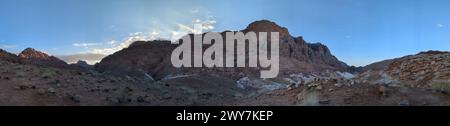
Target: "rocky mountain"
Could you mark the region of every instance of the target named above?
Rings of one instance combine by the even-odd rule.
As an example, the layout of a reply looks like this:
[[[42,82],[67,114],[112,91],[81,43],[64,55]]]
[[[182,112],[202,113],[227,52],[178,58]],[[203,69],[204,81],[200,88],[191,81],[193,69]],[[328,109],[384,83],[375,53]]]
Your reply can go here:
[[[13,54],[5,51],[4,50],[0,50],[0,58],[1,60],[17,62],[17,63],[34,65],[43,66],[54,67],[67,68],[68,66],[69,65],[65,62],[53,56],[49,56],[48,54],[38,51],[32,48],[26,48],[18,55]]]
[[[99,54],[87,53],[83,53],[81,54],[75,54],[67,55],[63,55],[55,56],[62,60],[68,63],[76,63],[80,60],[86,61],[89,64],[94,64],[98,62],[107,55]]]
[[[247,32],[251,31],[258,32],[279,32],[280,36],[280,52],[281,56],[286,57],[297,60],[301,62],[307,63],[309,65],[318,65],[311,68],[317,68],[314,71],[327,69],[342,70],[346,69],[348,66],[344,63],[340,61],[334,56],[331,53],[327,46],[320,43],[309,43],[304,40],[302,36],[294,37],[289,33],[288,29],[280,26],[273,22],[266,20],[262,20],[251,23],[246,29],[242,31]]]
[[[21,52],[18,56],[21,60],[22,63],[29,64],[44,66],[59,67],[68,67],[68,64],[65,62],[56,57],[52,56],[50,56],[47,54],[36,50],[32,48],[27,48]]]
[[[84,69],[89,70],[87,69],[92,69],[93,67],[94,66],[90,65],[85,61],[80,60],[77,62],[72,64],[68,64],[72,67],[75,68]]]
[[[104,58],[100,63],[96,64],[96,69],[103,72],[120,73],[125,73],[134,75],[145,76],[150,75],[158,79],[170,76],[175,76],[179,74],[199,74],[203,73],[212,74],[218,74],[224,76],[242,76],[259,75],[259,68],[217,68],[211,69],[199,68],[191,69],[187,68],[181,69],[174,69],[171,64],[170,59],[171,51],[177,46],[172,44],[168,41],[155,41],[145,42],[142,41],[134,43],[128,47],[111,55]],[[257,33],[260,32],[280,32],[280,62],[280,75],[285,74],[301,72],[315,72],[325,70],[337,70],[342,71],[346,70],[348,66],[332,55],[330,50],[325,45],[318,43],[308,43],[301,37],[292,37],[287,28],[282,27],[273,22],[266,20],[262,20],[251,23],[243,32],[248,32],[253,31]]]

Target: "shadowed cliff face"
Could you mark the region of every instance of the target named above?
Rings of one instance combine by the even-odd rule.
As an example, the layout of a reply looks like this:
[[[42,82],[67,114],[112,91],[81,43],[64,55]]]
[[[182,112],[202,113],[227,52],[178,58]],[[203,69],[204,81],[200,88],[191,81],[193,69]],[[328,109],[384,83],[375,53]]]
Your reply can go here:
[[[100,71],[115,73],[126,73],[132,75],[137,75],[148,74],[153,76],[158,80],[167,76],[181,74],[216,74],[222,76],[238,77],[247,76],[258,76],[261,68],[184,68],[176,69],[172,67],[170,60],[171,51],[178,45],[173,45],[168,41],[150,41],[148,42],[136,42],[128,47],[111,55],[104,58],[101,62],[96,65],[96,69]],[[297,37],[295,38],[290,35],[287,28],[281,27],[275,23],[267,20],[262,20],[251,23],[246,29],[242,30],[244,33],[252,31],[257,33],[262,32],[279,32],[280,38],[280,74],[298,72],[315,72],[325,70],[345,70],[348,66],[339,60],[331,54],[330,50],[326,46],[319,43],[312,44],[308,43],[301,37]],[[204,50],[210,46],[208,45],[203,45]],[[225,31],[222,34],[225,39]],[[191,39],[193,39],[193,35],[190,33]]]
[[[8,52],[4,50],[0,49],[0,59],[7,61],[14,62],[18,62],[19,60],[19,58],[14,54]]]
[[[139,41],[130,45],[129,47],[103,58],[101,62],[95,65],[96,69],[102,72],[110,72],[114,74],[126,74],[136,76],[140,76],[144,77],[144,74],[150,74],[156,78],[162,78],[170,73],[173,69],[170,61],[170,57],[171,51],[177,46],[172,44],[168,41],[157,41],[147,42]]]

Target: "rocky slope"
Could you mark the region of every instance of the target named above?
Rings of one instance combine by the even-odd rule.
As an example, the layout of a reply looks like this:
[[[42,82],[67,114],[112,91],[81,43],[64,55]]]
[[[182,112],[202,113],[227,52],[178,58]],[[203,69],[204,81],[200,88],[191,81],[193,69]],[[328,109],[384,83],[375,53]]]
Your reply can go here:
[[[427,52],[422,52],[416,55],[408,56],[396,60],[389,64],[387,71],[391,76],[397,79],[402,82],[410,85],[415,87],[432,88],[450,88],[450,52],[429,51]],[[447,87],[441,87],[446,86]]]
[[[7,61],[14,62],[19,62],[19,57],[18,59],[17,55],[10,53],[2,49],[0,49],[0,59]]]
[[[415,55],[404,56],[404,57],[382,61],[369,65],[364,68],[367,71],[362,74],[369,76],[383,75],[374,78],[389,80],[393,83],[413,87],[417,87],[427,89],[434,89],[444,91],[450,91],[450,52],[432,51],[428,51],[426,52],[422,52]]]
[[[0,59],[0,106],[74,106],[81,105],[85,106],[114,105],[175,105],[179,106],[184,105],[232,105],[232,101],[234,101],[238,98],[245,96],[246,92],[238,88],[233,85],[234,81],[226,78],[206,76],[194,76],[187,78],[175,78],[157,82],[138,79],[132,77],[120,76],[99,73],[91,70],[57,68],[55,67],[43,67],[27,64],[20,64],[14,63]]]
[[[171,51],[176,47],[176,45],[172,45],[167,41],[153,41],[149,42],[136,42],[129,47],[124,49],[104,58],[100,63],[96,64],[96,70],[114,73],[126,73],[134,75],[145,76],[147,74],[152,76],[157,79],[161,79],[168,76],[172,76],[180,74],[200,74],[204,73],[209,74],[217,74],[221,76],[254,76],[259,75],[259,68],[224,68],[206,69],[202,68],[190,69],[188,68],[175,70],[171,65],[170,58]],[[275,23],[267,20],[262,20],[251,23],[246,29],[242,30],[244,32],[254,31],[255,32],[280,32],[280,62],[280,75],[291,73],[306,72],[315,72],[325,70],[338,70],[342,71],[346,70],[348,66],[333,56],[328,48],[324,45],[319,43],[311,44],[304,41],[302,37],[292,37],[286,28],[281,27]]]
[[[132,76],[136,76],[144,78],[148,78],[147,75],[151,75],[154,79],[155,78],[161,79],[173,72],[174,70],[170,61],[170,57],[172,50],[177,46],[172,44],[168,41],[154,41],[150,42],[138,41],[140,42],[135,42],[128,47],[104,58],[101,62],[95,65],[96,70],[103,72],[107,72],[115,74],[126,74]]]
[[[140,105],[149,106],[174,105],[178,106],[187,105],[193,106],[202,105],[223,105],[227,106],[240,105],[258,106],[275,105],[301,106],[358,105],[450,105],[449,96],[441,93],[406,87],[385,87],[381,89],[381,86],[354,81],[345,74],[338,72],[326,72],[318,74],[296,74],[286,78],[261,79],[257,78],[244,78],[237,81],[226,77],[214,76],[181,76],[169,78],[158,81],[149,81],[127,76],[119,76],[88,70],[78,70],[50,67],[41,67],[34,65],[12,63],[0,59],[0,106],[68,106],[125,106],[129,105],[133,106]],[[295,84],[291,82],[300,82]]]

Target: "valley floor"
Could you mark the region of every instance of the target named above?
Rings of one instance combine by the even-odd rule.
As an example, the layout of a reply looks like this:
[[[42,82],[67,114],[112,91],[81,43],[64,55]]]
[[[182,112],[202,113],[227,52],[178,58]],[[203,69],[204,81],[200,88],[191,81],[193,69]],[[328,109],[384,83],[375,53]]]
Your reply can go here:
[[[261,80],[252,80],[252,82],[265,85],[259,86],[254,84],[253,87],[244,87],[236,85],[236,80],[221,77],[196,75],[176,77],[170,79],[158,81],[144,80],[126,76],[116,76],[89,71],[70,70],[46,67],[40,67],[29,65],[16,64],[8,62],[0,61],[0,105],[5,106],[164,106],[168,105],[175,106],[213,106],[217,105],[232,106],[352,106],[391,106],[404,105],[421,106],[450,105],[450,95],[445,94],[431,90],[398,86],[382,86],[363,83],[337,85],[336,83],[330,82],[321,82],[315,85],[293,85],[281,79]]]

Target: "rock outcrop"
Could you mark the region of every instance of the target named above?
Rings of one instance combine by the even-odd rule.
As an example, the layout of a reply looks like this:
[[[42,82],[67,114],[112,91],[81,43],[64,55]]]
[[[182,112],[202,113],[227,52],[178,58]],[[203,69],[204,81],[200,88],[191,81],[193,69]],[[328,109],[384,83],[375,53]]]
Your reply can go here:
[[[432,51],[428,51],[426,52],[421,52],[415,55],[404,56],[404,57],[382,61],[369,65],[364,68],[367,71],[362,75],[372,75],[376,74],[383,75],[379,77],[389,78],[398,83],[406,86],[422,88],[431,89],[450,90],[450,52]]]
[[[450,52],[431,51],[426,52],[422,52],[416,55],[408,56],[396,60],[389,64],[387,71],[391,76],[401,81],[409,84],[415,87],[427,87],[425,88],[436,86],[435,83],[446,82],[450,84]]]

